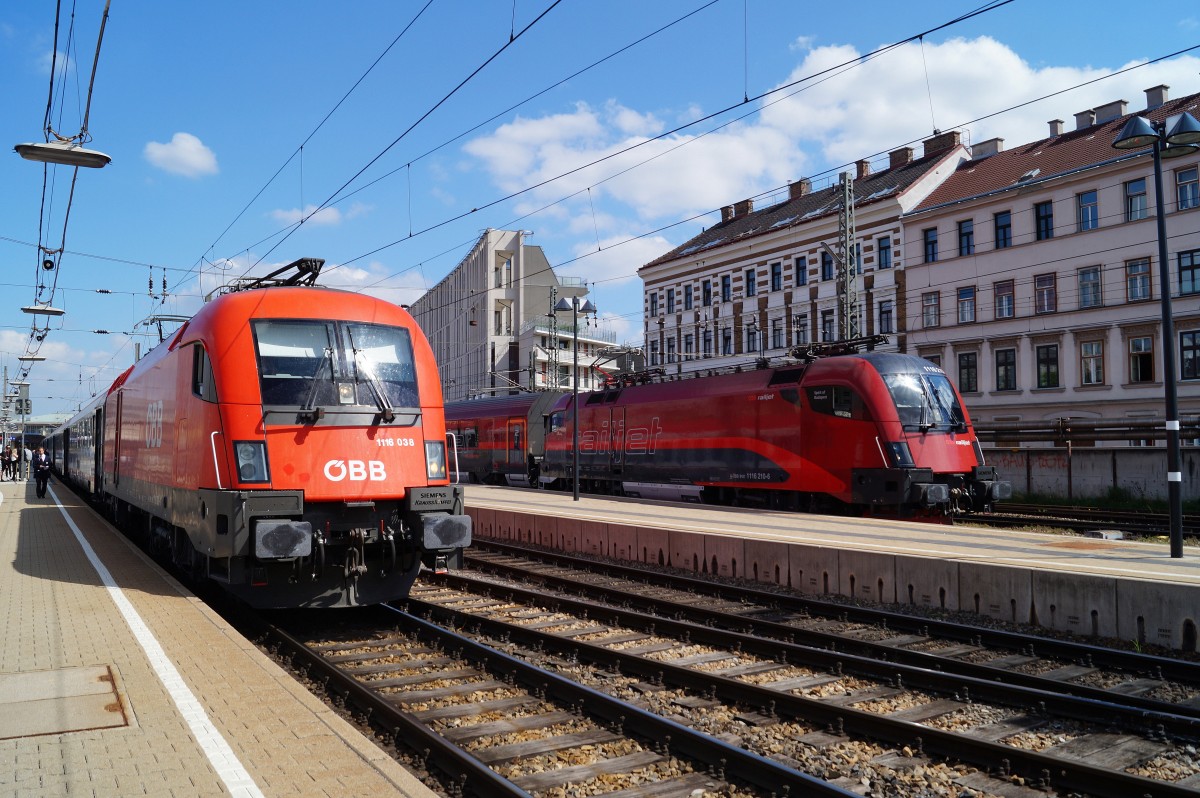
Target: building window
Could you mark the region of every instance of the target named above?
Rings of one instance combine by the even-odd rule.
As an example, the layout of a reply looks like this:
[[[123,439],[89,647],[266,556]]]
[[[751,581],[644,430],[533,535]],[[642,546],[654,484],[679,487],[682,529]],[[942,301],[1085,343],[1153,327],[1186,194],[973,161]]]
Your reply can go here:
[[[666,313],[675,313],[675,288],[668,288],[666,291]]]
[[[862,257],[862,246],[861,242],[855,242],[854,247],[855,273],[860,275],[862,272],[862,266],[863,262]]]
[[[658,361],[659,355],[659,345],[658,341],[650,341],[650,365],[655,366],[659,365]]]
[[[658,316],[658,309],[659,305],[657,292],[649,294],[649,316]]]
[[[882,334],[894,333],[893,304],[891,300],[879,301],[879,332]]]
[[[1014,280],[1007,280],[998,282],[994,284],[995,301],[995,318],[999,319],[1006,318],[1012,318],[1015,313]]]
[[[774,262],[770,264],[770,291],[777,292],[782,290],[783,283],[782,266],[782,262]]]
[[[773,319],[771,325],[771,349],[782,349],[785,345],[783,323],[783,319]]]
[[[923,327],[928,328],[934,328],[939,326],[940,316],[940,292],[930,292],[922,295],[922,319]]]
[[[667,363],[676,363],[676,340],[673,336],[666,340]]]
[[[973,254],[975,248],[973,226],[973,220],[963,220],[958,223],[958,255],[965,256]]]
[[[1188,331],[1180,333],[1180,344],[1181,380],[1200,380],[1200,331]]]
[[[731,275],[721,275],[721,301],[725,302],[729,302],[732,296],[731,279]]]
[[[808,280],[808,275],[807,258],[803,256],[794,258],[794,285],[799,286],[806,285]]]
[[[1012,247],[1011,214],[1008,210],[994,214],[994,233],[995,249],[1000,249]]]
[[[1134,221],[1146,218],[1148,214],[1146,187],[1146,178],[1125,182],[1125,204],[1127,221]]]
[[[821,252],[821,280],[826,281],[834,280],[834,262],[832,256],[827,252]]]
[[[931,363],[939,367],[941,366],[942,358],[941,354],[930,354],[923,357]]]
[[[877,239],[878,263],[877,269],[887,269],[892,267],[892,241],[890,236]]]
[[[756,323],[752,322],[746,327],[745,338],[745,345],[744,352],[748,354],[756,353],[759,351],[758,338],[758,329]]]
[[[1058,344],[1036,346],[1037,376],[1037,388],[1059,388]]]
[[[793,317],[794,341],[797,345],[809,343],[809,335],[808,318],[807,314],[798,314]]]
[[[831,309],[821,311],[821,324],[822,340],[826,342],[835,341],[837,337],[835,311]]]
[[[756,270],[752,269],[745,270],[745,297],[756,296]]]
[[[1182,210],[1200,207],[1200,183],[1198,183],[1198,166],[1176,171],[1177,195],[1177,209]]]
[[[1056,282],[1056,275],[1052,274],[1035,276],[1035,312],[1040,314],[1057,312]]]
[[[1151,299],[1151,287],[1150,264],[1149,258],[1126,262],[1126,277],[1127,301],[1131,302]]]
[[[1101,307],[1102,303],[1101,271],[1099,265],[1080,269],[1078,273],[1079,287],[1079,308]]]
[[[1130,368],[1130,374],[1129,378],[1131,383],[1154,382],[1153,355],[1153,337],[1146,336],[1129,338]]]
[[[1104,385],[1104,345],[1102,341],[1088,341],[1081,343],[1081,364],[1082,368],[1081,381],[1082,385]]]
[[[1007,391],[1016,390],[1016,349],[1002,349],[995,352],[996,375],[996,391]]]
[[[693,310],[693,286],[689,284],[684,286],[684,310]]]
[[[1177,254],[1179,274],[1180,294],[1189,294],[1200,293],[1200,250],[1191,250]]]
[[[684,354],[686,360],[691,360],[694,353],[694,335],[690,333],[684,335]]]
[[[1096,190],[1091,190],[1077,195],[1077,211],[1078,231],[1082,232],[1098,228],[1098,199]]]
[[[721,341],[722,355],[733,355],[732,344],[732,330],[728,328],[723,328],[721,331]]]
[[[975,287],[960,287],[957,292],[957,301],[958,323],[961,324],[974,323],[976,314],[975,311]]]
[[[1053,209],[1053,204],[1050,200],[1045,202],[1036,203],[1034,207],[1036,238],[1038,241],[1052,239],[1054,234]]]
[[[713,350],[713,335],[712,330],[704,329],[702,335],[703,356],[707,358],[712,356]]]
[[[958,354],[958,375],[959,391],[967,393],[978,392],[978,354],[974,352]]]
[[[712,281],[707,279],[702,281],[701,287],[702,299],[702,305],[707,307],[712,305]]]
[[[923,229],[924,263],[936,262],[938,259],[938,251],[937,228]]]

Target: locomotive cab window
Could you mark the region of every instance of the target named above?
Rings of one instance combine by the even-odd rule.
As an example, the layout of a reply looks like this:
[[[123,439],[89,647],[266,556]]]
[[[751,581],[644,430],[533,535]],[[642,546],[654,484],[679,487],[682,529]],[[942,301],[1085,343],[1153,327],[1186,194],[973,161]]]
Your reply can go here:
[[[565,413],[561,411],[552,413],[548,416],[547,425],[547,432],[552,433],[562,430],[564,426],[565,417]]]
[[[915,428],[925,431],[941,428],[962,431],[966,430],[965,415],[950,381],[945,375],[932,373],[922,374],[913,372],[882,375],[895,404],[900,422],[907,428]]]
[[[870,420],[871,416],[865,404],[860,396],[850,388],[842,386],[819,386],[806,389],[809,403],[814,412],[845,418],[860,420]]]
[[[202,344],[197,343],[192,348],[193,356],[192,379],[192,393],[206,402],[217,402],[217,396],[212,364]]]
[[[254,320],[253,327],[260,372],[263,405],[308,408],[346,406],[367,406],[391,413],[393,409],[415,409],[420,406],[410,334],[406,329],[373,324],[331,321],[272,320]]]

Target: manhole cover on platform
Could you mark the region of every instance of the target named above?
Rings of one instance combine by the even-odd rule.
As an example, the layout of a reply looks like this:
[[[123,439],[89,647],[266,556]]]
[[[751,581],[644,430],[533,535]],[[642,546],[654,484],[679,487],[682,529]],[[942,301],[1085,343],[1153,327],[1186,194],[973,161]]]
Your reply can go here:
[[[127,726],[131,715],[118,685],[115,672],[110,666],[86,666],[45,671],[0,674],[0,740],[60,733]]]

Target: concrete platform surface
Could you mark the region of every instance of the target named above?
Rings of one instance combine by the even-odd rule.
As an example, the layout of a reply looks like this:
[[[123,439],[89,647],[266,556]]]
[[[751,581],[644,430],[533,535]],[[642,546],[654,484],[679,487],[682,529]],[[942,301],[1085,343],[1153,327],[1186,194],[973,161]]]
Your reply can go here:
[[[435,795],[383,751],[318,700],[70,493],[53,484],[46,499],[36,499],[32,483],[0,483],[0,611],[4,640],[0,652],[0,796],[258,796]]]

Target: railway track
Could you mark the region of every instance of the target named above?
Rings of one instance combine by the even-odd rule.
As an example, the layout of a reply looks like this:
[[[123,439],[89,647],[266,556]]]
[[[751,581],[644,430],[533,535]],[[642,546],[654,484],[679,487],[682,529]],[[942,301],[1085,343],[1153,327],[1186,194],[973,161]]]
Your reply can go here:
[[[962,523],[1013,527],[1032,526],[1048,526],[1083,533],[1091,533],[1109,530],[1119,531],[1128,536],[1159,536],[1168,534],[1169,520],[1166,513],[1108,510],[1084,507],[1074,507],[1005,502],[999,505],[999,511],[991,513],[976,513],[958,520]],[[1200,538],[1200,515],[1184,515],[1183,520],[1183,535],[1193,539]]]
[[[1195,663],[806,599],[771,591],[481,542],[471,554],[470,570],[417,587],[402,610],[347,614],[292,613],[289,631],[272,631],[270,647],[398,750],[409,765],[433,775],[446,795],[731,796],[837,795],[1076,796],[1191,796],[1200,790],[1200,667]]]

